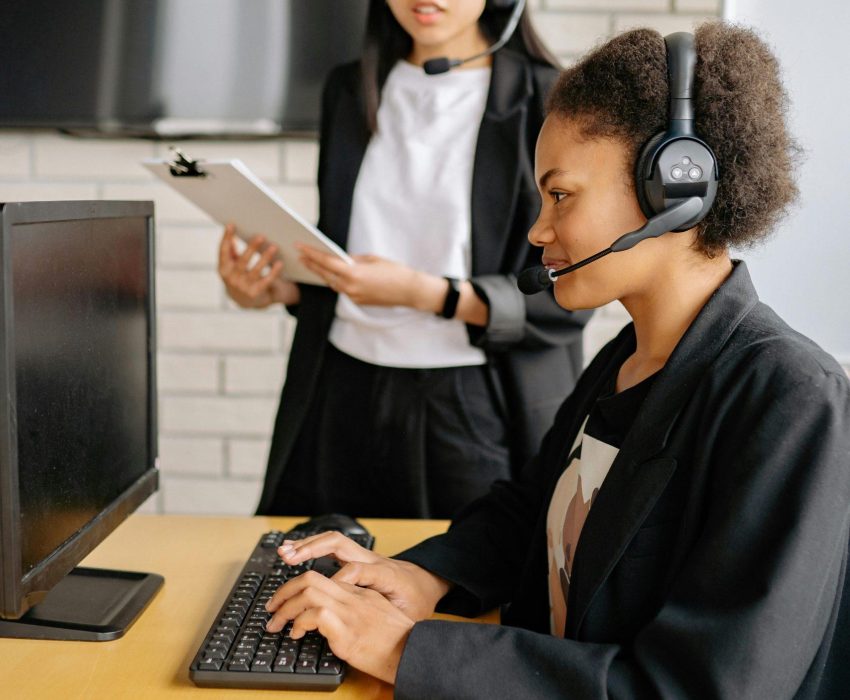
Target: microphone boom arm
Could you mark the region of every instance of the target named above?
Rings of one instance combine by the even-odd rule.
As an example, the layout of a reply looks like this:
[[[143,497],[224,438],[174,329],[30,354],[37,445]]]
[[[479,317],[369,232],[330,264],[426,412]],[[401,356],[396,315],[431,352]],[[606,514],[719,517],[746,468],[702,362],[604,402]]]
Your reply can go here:
[[[444,73],[465,63],[493,54],[504,46],[512,36],[519,22],[527,0],[518,0],[498,40],[484,51],[472,56],[462,59],[443,57],[430,59],[422,65],[426,74],[433,75]]]

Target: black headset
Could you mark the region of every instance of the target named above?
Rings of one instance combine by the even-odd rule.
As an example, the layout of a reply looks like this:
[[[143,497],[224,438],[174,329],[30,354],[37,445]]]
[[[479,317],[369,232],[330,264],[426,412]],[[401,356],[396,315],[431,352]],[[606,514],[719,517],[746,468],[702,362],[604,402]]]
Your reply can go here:
[[[693,34],[680,32],[665,36],[670,97],[669,115],[666,130],[652,137],[643,147],[636,161],[635,180],[637,199],[644,214],[649,219],[689,197],[698,197],[703,201],[699,213],[670,231],[684,231],[699,223],[707,214],[715,199],[718,176],[717,161],[712,149],[695,134],[694,125],[693,87],[696,58]]]
[[[648,221],[640,229],[622,235],[608,248],[565,268],[552,270],[539,265],[525,270],[518,276],[517,285],[524,294],[535,294],[552,285],[558,277],[578,269],[612,252],[627,250],[643,240],[661,235],[669,231],[680,232],[692,228],[706,216],[715,199],[718,176],[717,160],[712,150],[694,131],[693,83],[696,61],[696,53],[693,34],[679,32],[665,37],[670,98],[669,114],[666,130],[652,137],[642,148],[635,166],[635,188],[639,204]]]

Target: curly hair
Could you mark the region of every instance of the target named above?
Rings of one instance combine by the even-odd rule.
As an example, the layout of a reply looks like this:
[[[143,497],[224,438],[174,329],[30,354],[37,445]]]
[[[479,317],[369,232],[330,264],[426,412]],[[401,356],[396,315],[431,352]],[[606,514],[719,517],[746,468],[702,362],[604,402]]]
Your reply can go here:
[[[718,21],[701,24],[694,33],[697,56],[694,84],[695,96],[695,132],[712,147],[718,162],[719,179],[716,199],[706,218],[698,225],[695,247],[710,257],[731,246],[746,247],[765,239],[797,197],[795,170],[801,152],[786,128],[787,96],[781,81],[779,65],[766,44],[752,30]],[[600,46],[562,74],[549,95],[546,111],[577,124],[587,138],[609,137],[625,142],[630,154],[629,182],[640,149],[652,136],[666,129],[669,95],[665,45],[662,36],[654,30],[640,29],[623,33]]]

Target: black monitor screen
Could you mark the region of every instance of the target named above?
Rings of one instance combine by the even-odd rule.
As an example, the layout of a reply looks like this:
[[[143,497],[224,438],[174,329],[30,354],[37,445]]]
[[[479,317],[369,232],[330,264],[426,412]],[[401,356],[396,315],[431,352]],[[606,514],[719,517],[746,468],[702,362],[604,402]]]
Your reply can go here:
[[[145,217],[42,222],[14,226],[9,244],[13,291],[14,344],[18,434],[18,475],[20,498],[22,572],[24,576],[107,507],[152,466],[148,418],[149,407],[148,318],[147,221]]]

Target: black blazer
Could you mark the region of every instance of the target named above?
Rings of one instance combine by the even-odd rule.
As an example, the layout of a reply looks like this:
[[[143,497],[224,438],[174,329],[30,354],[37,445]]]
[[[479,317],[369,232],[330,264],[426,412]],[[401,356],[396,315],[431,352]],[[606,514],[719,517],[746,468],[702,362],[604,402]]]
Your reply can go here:
[[[744,264],[739,264],[699,314],[655,380],[589,512],[576,552],[567,607],[566,640],[550,635],[545,524],[553,489],[567,462],[567,451],[597,396],[636,345],[631,324],[594,359],[559,412],[537,458],[516,483],[501,482],[459,516],[449,532],[399,555],[458,584],[441,604],[447,612],[475,614],[507,601],[502,626],[426,621],[415,625],[404,652],[397,680],[397,698],[547,697],[596,698],[834,698],[850,689],[850,595],[845,581],[850,515],[850,383],[840,366],[816,345],[788,327],[757,298]]]
[[[513,463],[521,465],[533,454],[564,395],[571,390],[582,367],[581,330],[590,313],[570,313],[557,306],[551,291],[527,298],[516,289],[516,275],[527,266],[540,263],[540,252],[528,244],[527,235],[540,206],[533,175],[533,153],[542,122],[544,96],[557,74],[555,68],[534,63],[521,54],[502,49],[495,55],[488,97],[477,140],[472,182],[472,284],[489,305],[489,322],[486,328],[468,326],[471,342],[486,351],[494,387],[508,421]],[[359,63],[352,63],[333,70],[323,93],[319,170],[320,214],[318,228],[340,245],[346,246],[355,181],[370,138],[361,102]],[[337,294],[325,287],[301,285],[301,304],[291,310],[298,318],[286,379],[275,424],[264,488],[257,513],[267,514],[313,394],[335,311]]]

